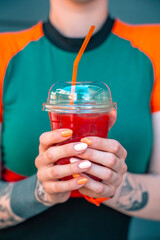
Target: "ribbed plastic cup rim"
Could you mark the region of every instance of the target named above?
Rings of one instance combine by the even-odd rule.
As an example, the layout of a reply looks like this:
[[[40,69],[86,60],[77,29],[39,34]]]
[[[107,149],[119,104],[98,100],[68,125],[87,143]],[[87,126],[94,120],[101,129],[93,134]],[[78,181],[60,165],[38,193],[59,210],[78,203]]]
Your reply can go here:
[[[91,104],[86,105],[82,104],[76,105],[64,104],[54,104],[44,103],[43,105],[43,109],[44,111],[53,112],[86,112],[109,112],[113,109],[117,109],[117,105],[118,104],[110,102],[112,103],[104,104],[102,103],[93,105]]]

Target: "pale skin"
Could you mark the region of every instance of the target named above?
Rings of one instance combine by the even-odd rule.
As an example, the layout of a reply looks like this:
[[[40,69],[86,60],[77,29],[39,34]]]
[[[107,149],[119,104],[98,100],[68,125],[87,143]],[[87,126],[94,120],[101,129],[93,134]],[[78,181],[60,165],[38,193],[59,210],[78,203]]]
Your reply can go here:
[[[104,139],[96,137],[89,137],[91,144],[85,149],[78,151],[74,148],[78,143],[67,144],[57,147],[52,145],[70,138],[72,136],[64,137],[61,134],[68,129],[62,129],[45,133],[40,138],[39,154],[35,161],[37,168],[37,176],[38,180],[34,191],[37,200],[46,206],[50,206],[67,201],[72,190],[77,189],[82,193],[91,197],[107,197],[114,196],[113,198],[103,203],[104,204],[128,215],[151,219],[160,220],[160,206],[159,208],[160,194],[159,188],[160,182],[160,112],[152,114],[154,143],[150,163],[149,174],[130,174],[127,170],[125,162],[127,152],[121,144],[115,140],[109,139]],[[87,34],[88,30],[93,23],[96,27],[96,32],[102,26],[108,15],[107,4],[107,0],[51,0],[50,22],[61,32],[66,36],[73,37],[83,37]],[[0,228],[3,228],[15,225],[36,214],[34,213],[28,217],[21,218],[13,212],[10,204],[10,200],[14,187],[18,183],[7,183],[0,180]],[[67,156],[71,157],[71,163],[64,166],[55,166],[55,162],[61,158]],[[67,181],[59,181],[59,179],[65,176],[69,176],[74,174],[80,174],[80,176]],[[116,119],[116,113],[114,110],[110,116],[110,127],[112,127]],[[97,182],[86,175],[87,172],[103,180],[101,182]],[[82,169],[79,165],[84,161],[88,163],[88,167]],[[16,200],[17,204],[22,195],[25,195],[25,187],[24,192],[20,192]],[[32,203],[24,202],[23,208],[25,212],[26,205],[32,206]],[[97,165],[98,162],[102,165]]]

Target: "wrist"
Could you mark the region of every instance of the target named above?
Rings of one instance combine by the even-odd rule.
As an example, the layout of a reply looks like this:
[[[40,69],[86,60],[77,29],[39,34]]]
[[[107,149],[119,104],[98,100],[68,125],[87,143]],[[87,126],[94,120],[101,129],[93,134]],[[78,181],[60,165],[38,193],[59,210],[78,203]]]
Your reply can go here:
[[[125,184],[127,176],[128,176],[128,172],[124,174],[123,177],[122,181],[118,188],[117,187],[115,194],[113,196],[112,195],[108,201],[104,201],[104,204],[108,206],[116,205],[116,202],[119,195],[121,194],[122,188]]]
[[[53,206],[54,204],[50,202],[46,192],[45,191],[42,183],[37,179],[35,190],[35,196],[36,200],[46,206]]]

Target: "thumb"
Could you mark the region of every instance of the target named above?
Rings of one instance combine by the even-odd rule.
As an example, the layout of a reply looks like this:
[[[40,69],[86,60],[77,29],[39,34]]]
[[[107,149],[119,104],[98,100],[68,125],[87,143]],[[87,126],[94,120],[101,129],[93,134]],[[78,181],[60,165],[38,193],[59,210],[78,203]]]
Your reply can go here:
[[[109,117],[109,130],[112,128],[116,121],[117,117],[117,112],[114,108],[113,110],[111,110]]]

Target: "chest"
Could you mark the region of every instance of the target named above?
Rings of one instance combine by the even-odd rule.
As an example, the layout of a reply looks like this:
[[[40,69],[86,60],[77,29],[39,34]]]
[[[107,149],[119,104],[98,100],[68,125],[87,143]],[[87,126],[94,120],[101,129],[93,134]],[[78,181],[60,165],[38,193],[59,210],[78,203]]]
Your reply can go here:
[[[50,130],[50,126],[48,114],[42,111],[42,104],[46,101],[49,89],[54,81],[71,81],[73,64],[76,54],[70,54],[43,44],[40,48],[28,49],[27,52],[22,52],[11,62],[6,75],[3,92],[3,107],[4,105],[2,142],[3,146],[3,159],[8,168],[24,175],[30,175],[35,172],[34,161],[38,154],[39,136],[44,132]],[[147,57],[137,49],[133,49],[129,43],[121,42],[117,43],[113,36],[112,44],[107,44],[84,54],[79,65],[77,81],[103,81],[110,87],[113,99],[118,104],[117,120],[115,125],[109,133],[109,137],[118,140],[128,150],[127,164],[130,172],[145,172],[150,156],[152,145],[152,126],[150,110],[150,100],[153,84],[153,75],[151,63]]]

